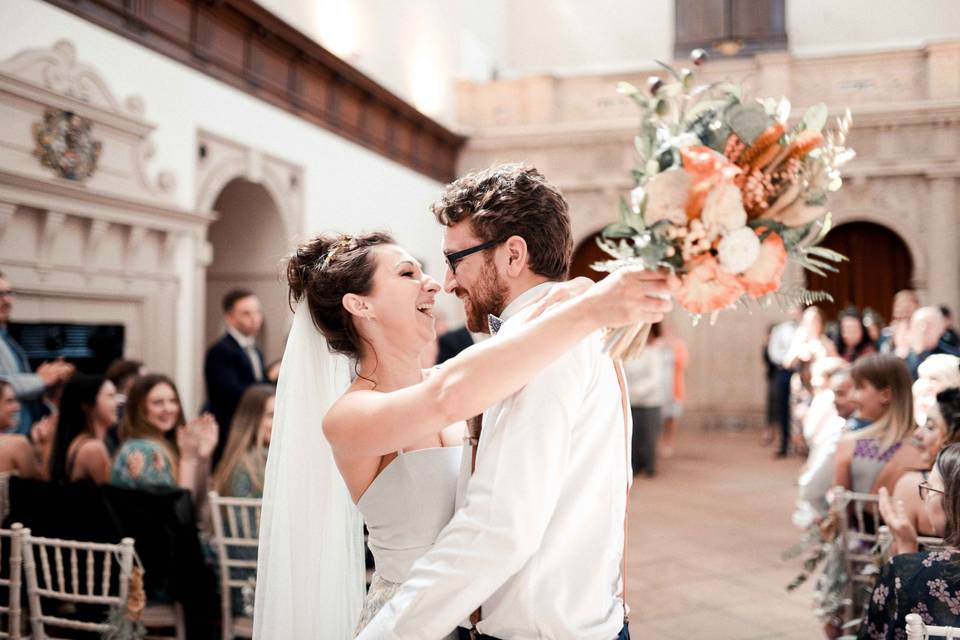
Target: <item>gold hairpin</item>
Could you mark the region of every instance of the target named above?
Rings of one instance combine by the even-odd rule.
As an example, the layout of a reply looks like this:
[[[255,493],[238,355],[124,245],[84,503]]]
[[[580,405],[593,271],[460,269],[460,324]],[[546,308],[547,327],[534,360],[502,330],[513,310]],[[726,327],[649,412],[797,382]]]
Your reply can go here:
[[[354,240],[353,236],[346,234],[341,234],[341,235],[338,241],[328,252],[320,269],[325,269],[339,252],[349,250]]]

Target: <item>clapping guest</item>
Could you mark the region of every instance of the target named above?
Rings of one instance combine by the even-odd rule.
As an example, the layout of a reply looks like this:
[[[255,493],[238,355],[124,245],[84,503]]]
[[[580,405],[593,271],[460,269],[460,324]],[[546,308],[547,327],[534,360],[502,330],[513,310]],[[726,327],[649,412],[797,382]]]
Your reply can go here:
[[[838,356],[851,363],[864,355],[876,352],[876,348],[864,324],[864,320],[855,309],[847,309],[840,314],[839,321],[839,330],[836,340],[836,348]]]
[[[881,353],[891,353],[905,359],[910,351],[910,322],[914,312],[920,307],[918,295],[913,290],[905,289],[896,293],[894,297],[892,319],[890,325],[882,331],[878,347]]]
[[[17,398],[21,405],[18,424],[13,431],[23,434],[29,434],[33,425],[45,415],[42,404],[43,396],[49,389],[65,382],[76,372],[74,366],[59,359],[41,364],[36,371],[32,373],[26,353],[8,333],[7,326],[11,316],[16,293],[2,272],[0,272],[0,375],[12,385]]]
[[[267,451],[271,436],[274,408],[275,388],[270,385],[254,385],[246,390],[234,415],[234,421],[230,429],[230,437],[213,480],[214,489],[223,496],[262,498],[265,473]]]
[[[881,569],[867,613],[861,625],[858,639],[863,640],[895,640],[903,638],[907,615],[913,613],[919,614],[927,624],[960,626],[960,609],[957,605],[957,595],[960,591],[960,574],[958,570],[960,539],[960,444],[951,444],[941,451],[926,481],[920,485],[919,494],[932,533],[944,537],[946,548],[942,550],[896,555]],[[916,548],[916,535],[914,531],[912,544],[907,540],[898,543],[904,548]],[[896,526],[903,534],[907,527]]]
[[[50,481],[60,483],[83,481],[91,481],[97,484],[109,484],[111,471],[111,457],[105,442],[107,431],[117,422],[117,405],[115,385],[104,377],[78,374],[65,387],[60,406],[60,413],[48,473]]]
[[[935,307],[922,307],[914,313],[910,323],[910,351],[905,359],[910,367],[911,376],[915,381],[918,377],[918,367],[929,357],[936,354],[947,354],[960,357],[960,352],[941,341],[944,331],[943,317],[939,309]]]
[[[218,435],[217,424],[211,415],[205,414],[187,423],[185,419],[176,385],[166,376],[159,374],[149,374],[135,381],[128,397],[126,412],[120,430],[122,444],[112,467],[111,484],[132,489],[150,486],[182,487],[192,492],[198,512],[205,497],[211,457]]]
[[[912,442],[911,434],[915,428],[910,376],[905,363],[897,357],[887,354],[871,354],[860,359],[853,366],[851,374],[855,387],[859,416],[871,423],[868,427],[847,435],[838,443],[835,460],[835,484],[860,493],[876,493],[880,485],[892,490],[897,480],[908,470],[918,468],[923,464],[922,450]]]
[[[7,381],[0,378],[0,473],[13,473],[25,478],[41,478],[41,469],[36,452],[29,439],[21,434],[9,433],[19,422],[20,404],[16,398],[13,386]]]
[[[927,480],[929,466],[933,464],[942,449],[960,441],[960,388],[951,388],[937,394],[935,406],[926,414],[926,420],[916,430],[915,437],[922,445],[925,457],[930,463],[923,468],[905,474],[897,483],[892,496],[885,488],[881,488],[879,504],[882,516],[894,535],[894,553],[911,553],[917,551],[916,542],[918,533],[930,536],[935,535],[934,528],[924,509],[918,493],[919,486]]]
[[[109,428],[104,441],[112,457],[119,447],[119,423],[122,419],[129,391],[136,379],[145,375],[144,363],[136,360],[117,359],[111,363],[104,374],[107,380],[113,383],[116,390],[117,414],[117,422]]]
[[[235,289],[225,294],[222,303],[226,333],[208,349],[205,359],[204,373],[210,410],[219,425],[219,442],[213,454],[214,465],[219,461],[228,440],[228,432],[236,408],[244,391],[251,385],[266,381],[266,371],[263,355],[255,343],[263,325],[263,315],[260,300],[251,290]]]

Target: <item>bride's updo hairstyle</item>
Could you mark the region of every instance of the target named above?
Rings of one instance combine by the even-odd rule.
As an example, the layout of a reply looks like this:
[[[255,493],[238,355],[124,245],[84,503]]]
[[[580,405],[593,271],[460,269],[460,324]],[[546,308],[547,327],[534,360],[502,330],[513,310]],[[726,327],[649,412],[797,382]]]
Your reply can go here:
[[[301,245],[289,260],[286,269],[289,288],[289,300],[291,307],[305,298],[315,325],[324,335],[331,350],[356,359],[359,355],[361,339],[354,326],[353,317],[343,306],[343,297],[347,294],[368,295],[372,289],[377,263],[372,251],[375,246],[395,244],[393,237],[384,232],[371,232],[352,236],[322,234]]]

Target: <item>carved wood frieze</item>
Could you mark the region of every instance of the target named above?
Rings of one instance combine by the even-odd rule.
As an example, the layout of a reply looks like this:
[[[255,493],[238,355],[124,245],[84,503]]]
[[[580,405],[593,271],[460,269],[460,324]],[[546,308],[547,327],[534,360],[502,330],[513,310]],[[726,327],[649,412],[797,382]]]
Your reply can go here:
[[[457,155],[465,139],[425,115],[251,0],[140,0],[46,0],[52,4],[172,58],[439,181],[450,181],[455,175]]]

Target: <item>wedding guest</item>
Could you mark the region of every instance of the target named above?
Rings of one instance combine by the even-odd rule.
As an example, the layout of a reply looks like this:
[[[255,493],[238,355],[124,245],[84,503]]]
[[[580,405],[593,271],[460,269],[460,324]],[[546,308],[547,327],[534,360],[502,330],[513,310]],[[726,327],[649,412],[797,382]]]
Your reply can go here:
[[[934,354],[918,366],[918,379],[913,383],[914,408],[918,424],[923,424],[929,411],[935,407],[937,393],[952,388],[960,388],[960,357],[944,354]]]
[[[910,350],[909,327],[911,318],[916,310],[920,308],[919,299],[916,292],[906,288],[896,293],[893,302],[891,324],[881,332],[881,338],[878,346],[881,353],[892,353],[902,358],[906,358]]]
[[[856,310],[851,308],[843,311],[839,317],[839,330],[836,340],[836,350],[839,356],[848,362],[852,363],[860,357],[867,354],[876,352],[876,348],[864,324],[864,320]]]
[[[932,355],[945,353],[951,355],[960,356],[960,352],[940,341],[944,333],[943,317],[939,309],[935,307],[922,307],[913,314],[910,324],[910,350],[906,358],[912,378],[916,380],[918,376],[918,368],[922,362]]]
[[[6,380],[0,379],[0,473],[13,473],[25,478],[41,478],[41,469],[36,452],[29,439],[23,435],[9,432],[19,423],[20,404],[16,398],[13,386]]]
[[[78,374],[65,386],[48,473],[51,482],[60,483],[87,481],[100,485],[110,483],[111,457],[105,442],[107,432],[117,422],[117,410],[116,389],[113,383],[104,377]]]
[[[61,359],[43,363],[37,368],[36,372],[32,372],[27,356],[22,348],[9,334],[7,326],[10,320],[16,294],[4,274],[0,271],[0,376],[12,384],[17,398],[21,405],[18,424],[13,431],[22,434],[29,434],[33,424],[45,415],[42,400],[45,392],[54,387],[67,381],[75,371],[75,367]]]
[[[448,331],[439,336],[438,341],[438,351],[436,364],[440,364],[448,360],[467,348],[473,345],[475,341],[473,336],[466,326]]]
[[[670,393],[665,396],[662,412],[663,423],[662,427],[663,431],[660,447],[661,457],[670,458],[674,453],[677,423],[682,414],[685,395],[685,371],[689,361],[689,352],[685,343],[676,333],[671,322],[666,320],[659,325],[662,335],[661,339],[671,355],[672,368],[668,370],[670,374],[669,382]]]
[[[664,401],[664,379],[672,373],[665,371],[663,352],[664,346],[660,340],[659,324],[654,324],[651,329],[650,337],[647,345],[635,359],[624,362],[624,373],[627,384],[633,422],[632,453],[632,469],[635,476],[642,473],[648,477],[654,477],[656,470],[656,447],[661,427],[661,411]]]
[[[911,436],[914,429],[913,403],[909,373],[903,360],[889,354],[872,354],[863,357],[854,364],[851,371],[859,415],[870,422],[870,426],[847,435],[838,443],[835,460],[835,484],[858,493],[875,493],[881,485],[891,491],[899,478],[908,470],[920,467],[923,463],[922,450],[912,442]]]
[[[800,307],[792,307],[787,321],[778,324],[772,329],[768,343],[767,356],[774,365],[772,396],[776,423],[779,427],[781,439],[779,457],[785,456],[789,445],[791,423],[790,416],[790,385],[793,372],[791,368],[785,366],[785,361],[798,330],[801,313]]]
[[[807,527],[815,520],[826,515],[829,510],[827,494],[834,484],[835,455],[837,444],[846,432],[848,422],[857,408],[854,385],[849,367],[843,366],[834,371],[829,377],[828,388],[834,409],[834,415],[830,417],[818,434],[818,439],[811,449],[806,466],[798,480],[798,505],[793,517],[794,524],[802,528]]]
[[[944,320],[944,332],[941,338],[941,342],[947,346],[956,349],[960,348],[960,336],[955,325],[951,309],[945,305],[940,305],[939,307]]]
[[[208,413],[186,423],[177,388],[171,379],[161,374],[149,374],[138,379],[130,389],[126,410],[120,431],[122,443],[112,466],[111,485],[134,489],[149,486],[181,487],[190,491],[194,498],[195,509],[199,512],[205,496],[210,467],[210,458],[217,442],[218,430],[214,418]]]
[[[237,408],[230,430],[230,438],[213,480],[214,489],[222,496],[262,498],[267,452],[270,441],[273,420],[275,389],[272,385],[254,385],[246,390]]]
[[[233,414],[246,387],[266,381],[263,356],[255,343],[263,324],[263,315],[260,300],[252,291],[245,289],[234,289],[225,294],[222,303],[226,333],[208,349],[205,359],[204,373],[210,410],[216,420],[220,430],[218,443],[213,455],[214,465],[219,461],[228,440],[228,431],[232,422]]]
[[[960,558],[960,450],[960,444],[953,444],[944,448],[939,454],[927,480],[920,485],[919,493],[933,534],[944,537],[945,548],[941,550],[895,555],[881,570],[858,636],[859,640],[895,640],[903,638],[907,614],[916,613],[928,624],[960,627],[960,612],[956,595],[960,590],[960,573],[957,569]],[[902,527],[897,524],[903,538],[898,544],[901,549],[916,549],[916,531],[911,542],[907,527]]]
[[[865,308],[863,314],[863,324],[872,343],[879,349],[880,340],[881,340],[884,323],[882,316],[872,309]]]
[[[927,463],[923,468],[906,473],[897,483],[892,495],[884,488],[880,489],[879,507],[884,520],[894,535],[893,554],[916,552],[916,535],[935,536],[934,529],[924,509],[918,493],[919,486],[927,480],[930,468],[942,449],[960,441],[960,389],[955,387],[937,393],[935,406],[927,413],[925,421],[916,430],[915,437],[922,445]]]
[[[771,336],[776,325],[769,325],[762,344],[762,358],[765,370],[766,388],[766,401],[765,422],[761,430],[761,446],[769,446],[774,440],[775,426],[778,422],[777,395],[776,381],[777,377],[777,372],[781,367],[770,358],[769,351]]]
[[[793,371],[789,389],[789,419],[785,430],[781,434],[781,445],[776,457],[786,457],[792,434],[796,433],[802,443],[802,422],[813,396],[811,384],[811,368],[818,359],[836,355],[836,349],[833,342],[826,336],[822,311],[818,307],[812,306],[804,310],[800,325],[794,336],[783,363],[784,368]]]
[[[849,364],[840,357],[829,357],[820,359],[814,363],[811,373],[811,385],[813,396],[809,407],[803,419],[802,426],[802,435],[809,448],[811,457],[823,438],[832,439],[832,436],[825,436],[825,430],[831,427],[837,414],[833,390],[830,385],[831,378],[835,373],[849,369]]]
[[[115,454],[119,446],[119,424],[123,416],[127,396],[134,381],[146,373],[144,365],[141,361],[135,360],[117,359],[111,363],[104,375],[114,386],[116,390],[117,414],[117,421],[108,430],[104,440],[111,457]]]

